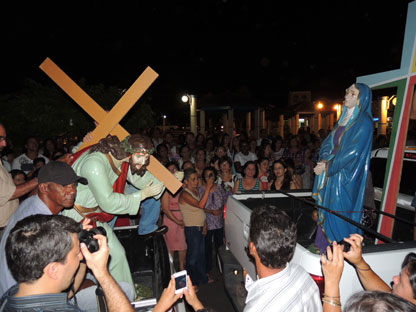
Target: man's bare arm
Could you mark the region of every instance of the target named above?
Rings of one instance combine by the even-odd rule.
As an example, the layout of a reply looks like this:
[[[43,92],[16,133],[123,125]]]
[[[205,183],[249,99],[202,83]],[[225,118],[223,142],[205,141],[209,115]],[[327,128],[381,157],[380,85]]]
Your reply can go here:
[[[13,200],[18,198],[28,193],[37,187],[38,183],[38,182],[37,178],[34,178],[30,180],[29,181],[18,186],[16,186],[16,190],[15,191],[9,200]]]
[[[107,264],[109,255],[109,248],[107,244],[107,238],[102,235],[95,235],[94,238],[98,240],[99,250],[91,254],[84,243],[81,244],[81,250],[86,260],[87,265],[92,271],[99,284],[100,284],[103,290],[108,306],[110,312],[116,312],[134,311],[133,307],[124,293],[110,274],[107,268]]]

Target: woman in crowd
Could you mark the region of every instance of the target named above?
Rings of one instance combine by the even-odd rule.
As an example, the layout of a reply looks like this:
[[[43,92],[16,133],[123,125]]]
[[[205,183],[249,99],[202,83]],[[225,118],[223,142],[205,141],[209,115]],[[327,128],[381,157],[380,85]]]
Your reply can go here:
[[[206,154],[204,149],[202,148],[197,148],[195,154],[195,170],[197,171],[198,177],[200,181],[200,186],[202,183],[202,173],[207,164],[206,161]]]
[[[167,147],[168,148],[168,152],[169,158],[176,161],[180,158],[179,153],[179,149],[177,145],[176,144],[175,139],[172,132],[166,132],[164,141],[163,142]]]
[[[44,147],[43,152],[42,154],[50,160],[52,160],[55,152],[56,150],[56,146],[54,140],[51,138],[47,138],[44,143]]]
[[[219,159],[215,154],[210,160],[208,164],[208,166],[214,167],[217,171],[218,173],[220,169],[219,168]]]
[[[231,139],[229,135],[227,133],[223,133],[220,142],[220,146],[224,147],[225,152],[229,158],[230,157],[232,156],[232,149],[233,147],[231,143]]]
[[[186,258],[186,268],[194,285],[204,284],[208,282],[205,269],[205,240],[204,236],[207,230],[205,221],[206,217],[204,210],[204,208],[208,200],[208,197],[214,184],[213,180],[208,180],[205,189],[205,195],[201,198],[198,191],[198,177],[196,172],[193,168],[189,168],[184,171],[184,187],[179,196],[179,200],[178,202],[185,226],[185,235],[187,247]]]
[[[161,163],[165,166],[170,162],[169,154],[169,150],[166,144],[162,143],[157,146],[156,151],[157,152],[155,156],[159,161]]]
[[[233,160],[234,155],[236,155],[239,151],[240,153],[240,138],[238,137],[234,137],[232,140],[231,159],[232,158]]]
[[[178,204],[179,192],[173,195],[166,189],[161,199],[161,206],[164,213],[163,221],[163,225],[167,226],[169,230],[166,234],[164,234],[167,246],[170,253],[174,258],[174,252],[177,251],[179,259],[179,270],[181,271],[185,269],[186,246],[184,230],[184,224],[182,216]],[[166,166],[169,171],[173,174],[179,170],[178,166],[176,162],[169,162]]]
[[[290,158],[288,158],[285,162],[289,173],[290,173],[292,181],[294,182],[295,188],[296,189],[302,189],[303,187],[302,178],[301,174],[299,174],[297,173],[294,165],[294,161]]]
[[[262,144],[261,144],[257,155],[259,159],[260,158],[267,158],[270,162],[272,159],[273,155],[273,151],[271,147],[271,144],[269,140],[265,139],[266,140],[262,140]]]
[[[263,190],[267,190],[268,189],[268,185],[269,167],[269,160],[270,159],[262,157],[264,158],[260,158],[257,163],[258,167],[259,176],[260,182],[261,182],[263,186]]]
[[[198,189],[200,197],[203,198],[207,190],[206,185],[213,183],[208,199],[204,209],[206,214],[207,232],[205,239],[205,249],[206,271],[209,282],[214,282],[209,275],[209,273],[212,269],[212,243],[214,242],[216,253],[218,253],[218,248],[223,245],[224,233],[224,224],[223,209],[228,197],[228,194],[220,184],[215,184],[217,173],[214,167],[206,167],[203,171],[202,177],[203,183]]]
[[[227,156],[227,154],[226,150],[224,146],[218,146],[215,150],[215,154],[218,158],[222,158],[223,156]]]
[[[316,165],[312,158],[312,150],[308,147],[307,146],[304,150],[305,159],[304,162],[304,172],[302,175],[302,187],[305,189],[312,189],[315,175],[313,169]]]
[[[290,140],[289,147],[285,152],[284,159],[287,163],[288,158],[292,160],[294,164],[294,168],[296,172],[296,174],[301,174],[304,172],[301,172],[303,166],[304,160],[304,153],[303,151],[300,147],[299,140],[297,136],[293,136]]]
[[[234,188],[235,181],[237,177],[236,176],[232,171],[232,163],[230,158],[226,156],[219,158],[219,166],[220,170],[217,183],[221,185],[224,189],[226,191],[230,194],[233,192]]]
[[[258,148],[257,147],[257,140],[255,139],[250,139],[249,144],[249,152],[251,152],[257,155]]]
[[[195,139],[196,148],[204,148],[205,146],[205,138],[203,134],[199,133],[198,133]]]
[[[10,173],[12,177],[13,181],[16,186],[20,185],[26,182],[27,181],[27,177],[24,171],[18,169],[14,169],[10,171]]]
[[[330,248],[328,245],[325,253],[321,255],[321,260],[322,270],[325,280],[325,286],[323,299],[323,312],[341,312],[341,300],[339,284],[343,272],[344,264],[344,257],[350,264],[354,266],[361,284],[366,291],[357,293],[350,297],[347,301],[345,305],[344,311],[353,312],[387,311],[404,312],[416,311],[416,301],[415,297],[416,287],[416,253],[408,253],[402,262],[400,274],[393,277],[392,288],[375,273],[362,256],[362,247],[363,237],[357,234],[351,234],[349,238],[343,238],[351,246],[348,252],[344,252],[344,245],[338,245],[335,240]]]
[[[234,189],[234,193],[251,190],[263,190],[263,188],[262,184],[258,178],[258,169],[255,162],[253,161],[248,161],[244,164],[243,169],[242,178],[240,178],[235,182]]]
[[[15,185],[17,186],[25,183],[27,180],[28,179],[26,173],[23,171],[18,169],[14,169],[10,171],[11,176]],[[19,197],[19,203],[20,203],[28,197],[30,193],[28,194],[26,194]]]
[[[278,161],[274,161],[272,167],[272,171],[269,177],[268,191],[269,190],[283,190],[296,189],[296,186],[289,171],[288,170],[287,165],[281,160],[276,160]]]
[[[181,157],[178,162],[178,165],[182,168],[184,163],[187,161],[189,161],[193,163],[195,162],[193,156],[192,158],[191,153],[189,147],[186,145],[185,145],[180,148],[180,155]]]
[[[182,165],[181,169],[183,170],[181,171],[187,170],[185,169],[191,168],[195,169],[195,165],[190,161],[185,161]]]
[[[284,155],[285,151],[283,139],[281,137],[277,137],[274,142],[272,146],[274,151],[273,154],[273,161],[280,160]]]
[[[205,149],[206,155],[206,159],[207,163],[209,163],[212,157],[216,156],[215,155],[214,141],[213,138],[207,138],[206,140]]]

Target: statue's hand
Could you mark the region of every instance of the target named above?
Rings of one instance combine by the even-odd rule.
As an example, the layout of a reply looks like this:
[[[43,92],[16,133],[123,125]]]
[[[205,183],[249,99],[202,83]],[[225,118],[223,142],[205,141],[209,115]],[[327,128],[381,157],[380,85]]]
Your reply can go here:
[[[141,189],[142,200],[144,200],[146,198],[152,197],[157,195],[161,193],[163,189],[164,185],[164,184],[162,181],[161,183],[154,185],[151,184],[153,183],[149,183],[142,191]]]
[[[175,178],[176,177],[181,183],[184,177],[184,172],[182,171],[176,171],[174,174]]]
[[[323,162],[318,162],[314,169],[313,169],[315,174],[318,175],[322,174],[325,170],[326,168],[326,164]]]

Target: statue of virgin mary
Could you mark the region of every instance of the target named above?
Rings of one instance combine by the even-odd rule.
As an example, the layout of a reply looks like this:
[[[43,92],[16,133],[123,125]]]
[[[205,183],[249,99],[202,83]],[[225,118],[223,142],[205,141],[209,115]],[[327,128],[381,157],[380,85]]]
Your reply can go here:
[[[357,222],[361,221],[365,189],[369,167],[373,133],[373,121],[371,109],[372,100],[371,89],[365,84],[357,83],[350,86],[346,91],[343,110],[339,120],[335,127],[322,143],[319,154],[319,160],[314,170],[316,175],[312,196],[318,205],[331,209]],[[361,229],[324,210],[319,208],[318,215],[318,231],[316,236],[315,245],[320,248],[321,252],[325,251],[327,246],[334,241],[339,241],[353,233],[361,234]]]

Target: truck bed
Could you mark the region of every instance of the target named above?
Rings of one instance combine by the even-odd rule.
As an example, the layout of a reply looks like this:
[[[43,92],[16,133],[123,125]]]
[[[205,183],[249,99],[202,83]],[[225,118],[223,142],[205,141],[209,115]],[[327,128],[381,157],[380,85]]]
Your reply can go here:
[[[307,249],[313,242],[317,224],[312,218],[312,213],[314,206],[281,193],[269,192],[247,192],[229,197],[226,206],[225,228],[226,244],[228,250],[222,250],[220,254],[224,274],[235,275],[226,286],[226,290],[237,311],[242,311],[245,299],[244,291],[240,291],[243,280],[243,270],[247,272],[254,281],[257,277],[255,266],[248,257],[245,249],[248,243],[249,228],[251,211],[258,205],[271,204],[286,212],[297,225],[298,235],[295,253],[291,262],[301,265],[309,273],[322,281],[322,274],[320,260],[320,255],[311,252]],[[401,271],[401,263],[407,253],[416,251],[416,240],[408,242],[392,243],[377,245],[367,243],[363,248],[363,256],[367,262],[380,277],[388,284],[392,281],[392,277]],[[363,289],[353,267],[346,262],[340,283],[341,299],[343,304],[354,293]],[[291,195],[311,201],[311,193],[302,191],[290,191]]]

